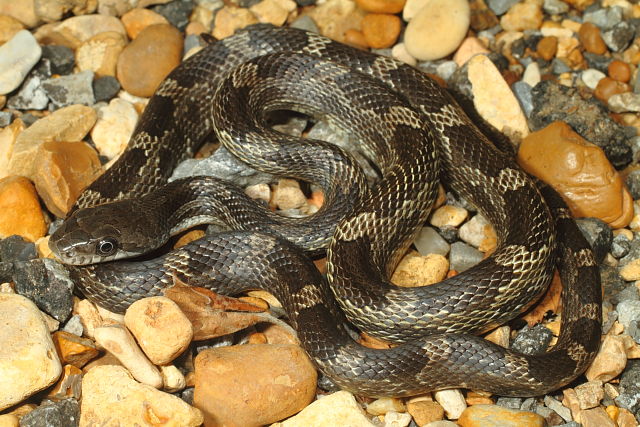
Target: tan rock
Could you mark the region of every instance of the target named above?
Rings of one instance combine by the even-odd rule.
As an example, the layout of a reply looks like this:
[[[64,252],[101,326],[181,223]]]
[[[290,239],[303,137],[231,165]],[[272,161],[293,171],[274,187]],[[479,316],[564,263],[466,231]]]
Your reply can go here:
[[[408,413],[413,417],[415,423],[419,426],[423,426],[434,421],[442,420],[444,417],[444,410],[440,404],[436,402],[424,400],[419,400],[417,401],[410,401],[406,404]]]
[[[470,22],[470,8],[467,0],[431,0],[422,7],[409,22],[404,33],[404,42],[409,53],[418,60],[433,60],[443,58],[456,50],[466,35]]]
[[[5,415],[0,415],[0,427],[19,427],[19,423],[20,419],[19,417],[13,414],[3,414]]]
[[[303,426],[326,427],[344,426],[357,427],[373,427],[374,425],[365,414],[361,407],[356,401],[353,395],[345,391],[341,391],[322,397],[311,404],[304,409],[298,414],[282,422],[273,424],[271,427],[294,427]]]
[[[78,368],[72,365],[65,365],[61,376],[53,388],[48,392],[47,396],[51,397],[52,399],[59,400],[67,398],[74,398],[79,400],[81,396],[82,371]]]
[[[640,280],[640,259],[635,259],[622,267],[619,270],[620,275],[623,279],[627,281],[631,281]]]
[[[447,226],[452,227],[456,227],[466,220],[469,212],[465,209],[457,206],[449,205],[444,205],[435,210],[431,215],[429,221],[432,226],[441,228]]]
[[[58,23],[41,26],[35,33],[36,39],[43,44],[60,44],[76,50],[83,42],[87,41],[99,33],[114,31],[126,37],[126,31],[123,25],[119,19],[113,16],[93,14],[89,15],[75,16]]]
[[[507,31],[513,31],[536,30],[541,27],[543,19],[543,14],[540,5],[534,2],[527,2],[525,3],[517,3],[512,6],[505,15],[501,17],[500,23],[503,29]]]
[[[529,134],[529,130],[526,118],[515,96],[499,71],[486,55],[476,55],[468,61],[468,78],[471,83],[475,108],[482,117],[497,129],[513,139],[519,140]],[[499,104],[494,101],[500,99]]]
[[[617,427],[617,424],[610,418],[605,409],[601,407],[596,407],[598,408],[589,409],[581,411],[580,416],[580,421],[583,427]]]
[[[538,177],[548,183],[562,195],[575,217],[596,217],[608,223],[613,228],[620,228],[629,224],[633,216],[632,199],[620,176],[610,164],[601,148],[589,143],[571,129],[566,123],[557,121],[524,139],[518,151],[518,161],[524,170]]]
[[[195,380],[194,405],[202,410],[207,424],[257,426],[274,422],[295,414],[310,403],[315,395],[317,375],[315,369],[302,349],[293,345],[279,345],[257,344],[207,349],[198,354],[195,360]]]
[[[24,123],[18,118],[11,123],[11,124],[0,130],[0,179],[10,175],[9,166],[10,160],[14,150],[18,135],[25,129]]]
[[[246,195],[253,199],[262,200],[268,203],[271,198],[271,190],[268,184],[264,183],[260,183],[253,185],[247,186],[244,191]]]
[[[384,415],[389,412],[405,412],[406,408],[402,400],[395,398],[379,398],[370,403],[366,404],[366,412],[372,415]]]
[[[103,320],[94,304],[87,299],[75,299],[74,304],[73,313],[79,315],[83,330],[83,335],[93,339],[94,336],[94,329],[102,325]]]
[[[126,37],[120,33],[111,31],[97,34],[81,44],[76,51],[76,65],[80,71],[89,70],[95,73],[96,78],[107,76],[116,76],[116,66],[119,55],[127,43]]]
[[[615,95],[622,94],[626,93],[631,91],[632,89],[630,85],[613,79],[609,77],[604,77],[599,80],[594,91],[594,96],[606,104],[611,97]]]
[[[21,236],[25,239],[34,242],[39,238],[44,236],[47,230],[44,216],[33,184],[26,178],[19,176],[11,176],[0,180],[0,238],[4,238],[15,234]]]
[[[290,13],[296,10],[297,4],[291,0],[261,0],[260,2],[253,5],[249,9],[258,20],[259,22],[272,24],[276,26],[282,26],[286,21]]]
[[[370,13],[365,16],[361,22],[361,29],[368,46],[378,49],[393,47],[399,36],[402,28],[402,23],[399,17],[390,14],[376,13]]]
[[[4,44],[14,36],[18,32],[23,29],[24,29],[24,25],[18,20],[13,17],[8,15],[0,14],[0,44]]]
[[[119,359],[122,365],[127,368],[133,377],[138,381],[156,388],[162,387],[162,378],[158,370],[146,357],[140,349],[131,335],[122,325],[116,324],[112,324],[95,328],[94,333],[96,342]]]
[[[596,381],[607,382],[616,377],[624,370],[627,362],[624,339],[619,336],[611,335],[606,335],[594,360],[585,373],[585,375],[589,381]]]
[[[511,329],[508,325],[504,325],[497,328],[492,331],[488,334],[484,336],[485,339],[496,344],[501,346],[507,348],[509,347],[510,339],[510,333]]]
[[[193,338],[193,330],[191,322],[182,312],[176,303],[165,297],[149,297],[134,302],[126,311],[124,320],[127,327],[136,338],[139,345],[153,363],[159,365],[163,365],[170,362],[187,348]]]
[[[153,425],[194,427],[200,425],[203,421],[202,413],[197,409],[192,407],[179,398],[146,385],[137,383],[123,367],[115,366],[100,366],[92,369],[85,374],[82,383],[82,394],[80,426],[85,427],[100,425],[112,425],[116,419],[118,425]]]
[[[406,45],[403,43],[399,43],[392,47],[391,54],[393,58],[400,61],[412,66],[415,66],[417,63],[416,59],[410,55],[406,49]]]
[[[249,9],[230,6],[225,6],[216,13],[212,33],[216,39],[222,39],[231,36],[236,31],[249,25],[257,23],[259,21],[256,17]]]
[[[478,38],[474,37],[466,37],[457,49],[453,59],[460,68],[472,57],[477,54],[487,54],[490,52],[482,42]]]
[[[73,105],[57,110],[49,115],[38,120],[19,134],[16,140],[9,164],[10,174],[30,177],[34,169],[34,162],[39,145],[46,141],[79,141],[83,139],[96,122],[97,114],[93,108],[81,105]]]
[[[459,389],[450,389],[448,390],[435,391],[434,396],[435,400],[442,406],[448,419],[458,419],[467,407],[467,405],[463,395]]]
[[[407,254],[400,262],[396,268],[391,278],[391,282],[397,286],[408,287],[413,287],[424,286],[439,282],[445,278],[449,270],[449,263],[447,258],[441,255],[435,254],[431,254],[423,256],[414,251]]]
[[[602,381],[590,381],[579,385],[574,388],[580,409],[590,409],[599,405],[601,400],[604,398],[604,391]]]
[[[61,374],[62,367],[58,358],[47,327],[37,307],[28,299],[19,295],[2,293],[0,297],[0,322],[3,326],[0,330],[0,383],[0,411],[19,402],[54,383]]]
[[[552,60],[555,56],[557,52],[558,46],[558,38],[554,36],[546,36],[539,41],[537,45],[536,50],[540,57],[547,61]]]
[[[126,46],[119,56],[117,66],[117,77],[123,88],[128,92],[137,96],[150,97],[164,78],[180,63],[182,55],[183,41],[181,33],[173,26],[166,24],[155,24],[146,28],[139,33],[136,39]]]
[[[343,42],[345,32],[351,28],[360,29],[362,20],[366,12],[358,7],[353,0],[328,0],[319,4],[314,8],[304,13],[309,15],[318,26],[321,34],[337,41]]]
[[[73,142],[46,141],[39,146],[34,163],[33,179],[39,194],[47,207],[53,214],[59,217],[65,217],[82,191],[102,173],[102,168],[97,153],[86,143],[81,141]]]
[[[186,386],[186,380],[184,376],[180,370],[174,365],[167,365],[165,366],[160,366],[160,371],[163,381],[163,389],[168,392],[174,393],[183,390]]]
[[[21,1],[9,0],[0,0],[0,14],[11,16],[29,28],[36,26],[40,21],[35,11],[35,0],[25,0]]]
[[[408,22],[412,20],[430,0],[406,0],[405,5],[403,9],[402,17],[405,22]]]
[[[137,7],[127,12],[120,18],[125,27],[127,34],[131,40],[135,39],[140,32],[145,28],[151,25],[158,24],[169,24],[165,17],[149,9],[141,8]]]
[[[276,187],[274,188],[272,200],[275,205],[281,210],[295,209],[304,207],[307,203],[307,198],[301,190],[298,182],[291,179],[279,179]]]
[[[53,341],[61,361],[65,364],[69,364],[74,366],[80,368],[99,355],[99,351],[91,340],[83,338],[65,331],[56,331],[53,335]]]
[[[462,427],[481,427],[491,425],[497,425],[505,427],[542,427],[546,425],[545,419],[540,415],[530,412],[515,410],[495,405],[475,405],[467,408],[456,422]]]
[[[120,155],[127,145],[138,120],[138,114],[134,106],[129,102],[120,98],[115,98],[110,101],[108,105],[101,107],[98,111],[98,119],[95,125],[91,131],[91,136],[100,154],[110,159],[115,158]]]
[[[477,214],[461,226],[459,230],[460,239],[469,244],[477,248],[482,252],[493,251],[497,244],[497,236],[495,230],[482,214]]]
[[[638,427],[638,422],[634,416],[631,412],[623,408],[619,408],[619,413],[616,421],[618,427]]]

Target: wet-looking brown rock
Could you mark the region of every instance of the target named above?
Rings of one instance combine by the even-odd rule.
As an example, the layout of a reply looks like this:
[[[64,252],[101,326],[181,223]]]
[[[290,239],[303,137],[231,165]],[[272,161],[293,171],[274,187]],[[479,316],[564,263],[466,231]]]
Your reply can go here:
[[[519,147],[518,162],[526,171],[548,183],[562,195],[575,217],[596,217],[606,222],[613,228],[625,227],[630,221],[633,215],[633,200],[622,179],[609,162],[601,148],[585,140],[575,132],[564,122],[556,121],[546,127],[527,136]]]

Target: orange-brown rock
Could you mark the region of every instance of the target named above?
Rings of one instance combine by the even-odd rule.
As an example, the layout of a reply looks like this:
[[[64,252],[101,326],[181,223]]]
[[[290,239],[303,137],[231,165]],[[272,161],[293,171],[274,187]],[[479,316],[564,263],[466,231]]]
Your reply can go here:
[[[596,217],[606,222],[613,228],[620,228],[629,224],[633,215],[633,201],[621,177],[610,164],[601,148],[585,140],[575,132],[564,122],[557,121],[544,128],[527,136],[521,143],[518,153],[518,161],[525,170],[548,183],[562,195],[575,217]]]
[[[53,388],[46,394],[53,399],[59,400],[67,398],[73,398],[80,399],[81,395],[81,391],[82,371],[74,365],[65,365],[61,376]]]
[[[9,40],[20,30],[24,29],[24,25],[19,21],[13,17],[8,15],[0,14],[0,45],[3,44]]]
[[[402,11],[405,4],[406,0],[356,0],[356,4],[365,11],[373,13],[379,13],[394,14],[398,13]]]
[[[594,0],[565,0],[565,2],[577,9],[581,11],[585,10],[588,7],[596,1]]]
[[[471,0],[469,4],[471,12],[470,25],[473,30],[478,31],[486,30],[499,24],[499,21],[496,15],[486,4],[484,0]]]
[[[81,369],[86,363],[87,363],[99,355],[99,351],[90,339],[80,337],[71,333],[64,331],[56,331],[52,336],[55,347],[61,360],[65,364],[69,364]]]
[[[121,20],[125,27],[128,36],[131,40],[135,39],[142,30],[151,25],[160,24],[170,24],[165,17],[149,9],[137,7],[124,14],[121,18]]]
[[[442,420],[444,417],[444,409],[439,403],[428,400],[415,400],[411,399],[406,405],[408,411],[419,426],[423,426],[434,421]]]
[[[256,17],[249,9],[232,6],[225,6],[216,13],[212,35],[218,39],[222,39],[231,36],[237,30],[258,22]]]
[[[120,54],[117,66],[117,77],[123,88],[128,92],[136,96],[151,97],[160,83],[181,61],[183,42],[181,33],[173,26],[166,24],[156,24],[147,27],[138,34],[137,38],[128,45]]]
[[[613,79],[609,77],[604,77],[598,81],[598,83],[594,91],[594,96],[602,101],[606,103],[611,96],[617,94],[629,92],[631,91],[631,87],[627,84]]]
[[[14,234],[22,236],[25,239],[34,242],[39,238],[44,236],[47,230],[45,219],[34,186],[27,178],[16,176],[10,176],[0,180],[0,238],[4,238]]]
[[[597,26],[591,23],[587,22],[582,24],[579,31],[578,36],[580,42],[587,52],[601,55],[607,52],[607,47],[603,40],[601,35],[600,30]]]
[[[370,13],[364,17],[361,23],[362,32],[368,45],[373,48],[379,49],[391,47],[398,39],[402,25],[401,20],[398,16],[394,15],[378,13]]]
[[[530,412],[511,409],[495,405],[475,405],[469,407],[465,410],[457,421],[458,424],[463,427],[481,427],[491,425],[501,426],[542,427],[546,425],[545,419],[540,415]]]
[[[366,39],[363,33],[360,31],[352,28],[346,31],[344,35],[344,43],[357,48],[361,49],[365,49],[369,47]]]
[[[301,15],[309,15],[318,26],[321,34],[338,41],[344,42],[344,32],[351,28],[361,28],[361,22],[366,12],[359,8],[353,0],[328,0],[305,10],[304,9]]]
[[[48,141],[41,144],[36,154],[34,165],[33,179],[39,194],[47,207],[53,214],[59,217],[64,217],[68,212],[79,195],[85,188],[99,176],[102,170],[98,156],[94,149],[84,142],[80,141],[71,142]]]
[[[549,36],[541,38],[537,45],[536,50],[540,57],[547,61],[551,60],[555,57],[558,47],[558,38],[554,36]]]
[[[631,68],[628,63],[618,60],[612,60],[608,67],[608,76],[617,81],[625,83],[629,82],[631,75]]]
[[[195,376],[194,405],[204,413],[206,426],[239,426],[254,427],[272,423],[297,413],[311,402],[315,395],[317,375],[315,369],[304,351],[299,346],[289,345],[256,344],[206,349],[195,358]]]

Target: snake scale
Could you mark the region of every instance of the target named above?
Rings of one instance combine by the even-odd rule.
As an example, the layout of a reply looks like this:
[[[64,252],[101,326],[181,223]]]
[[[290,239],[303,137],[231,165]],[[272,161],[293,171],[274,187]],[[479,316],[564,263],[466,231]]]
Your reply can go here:
[[[470,120],[448,92],[419,70],[394,60],[348,47],[319,35],[295,29],[253,25],[224,40],[210,43],[171,73],[150,100],[125,152],[116,163],[79,197],[77,209],[53,235],[50,244],[55,254],[68,264],[99,264],[68,266],[79,288],[90,300],[119,313],[138,298],[159,294],[177,278],[191,285],[207,287],[228,295],[255,288],[269,290],[280,300],[307,353],[325,376],[344,389],[368,396],[399,396],[452,387],[465,387],[508,396],[541,395],[565,385],[581,374],[595,356],[600,343],[601,305],[600,275],[590,247],[579,231],[562,199],[551,189],[532,180]],[[387,279],[425,221],[436,194],[438,179],[478,207],[497,230],[499,245],[493,254],[471,269],[430,287],[396,288]],[[266,211],[232,185],[207,176],[166,182],[176,163],[192,155],[203,139],[213,131],[228,150],[257,169],[322,185],[327,197],[319,213],[294,221]],[[547,287],[557,264],[563,283],[561,332],[556,345],[545,353],[525,356],[493,344],[476,335],[512,319],[532,305]],[[351,157],[331,144],[294,138],[273,131],[267,120],[270,111],[295,110],[349,130],[362,145],[361,150],[377,167],[382,179],[370,186]],[[211,221],[214,216],[234,230],[205,237],[157,258],[138,261],[112,261],[160,246],[170,235],[193,224]],[[361,331],[399,343],[389,350],[371,349],[357,344],[345,324],[347,320]],[[326,247],[328,273],[323,277],[300,248],[312,253]]]

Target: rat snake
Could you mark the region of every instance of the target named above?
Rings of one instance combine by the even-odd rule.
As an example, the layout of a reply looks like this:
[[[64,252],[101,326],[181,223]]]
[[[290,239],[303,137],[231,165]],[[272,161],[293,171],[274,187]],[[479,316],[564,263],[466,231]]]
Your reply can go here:
[[[256,288],[268,289],[281,301],[306,351],[325,375],[342,388],[370,396],[399,396],[452,387],[468,387],[505,395],[524,396],[544,394],[570,382],[584,371],[599,348],[601,316],[599,273],[592,252],[557,193],[522,173],[510,154],[498,149],[472,122],[447,91],[422,72],[394,60],[354,49],[313,33],[255,24],[222,41],[211,42],[170,74],[150,100],[128,146],[117,162],[78,198],[77,209],[51,237],[51,249],[68,264],[86,264],[140,254],[161,245],[170,235],[196,223],[222,221],[235,230],[204,237],[162,256],[148,260],[68,266],[78,286],[86,296],[104,307],[121,312],[136,299],[161,293],[177,278],[191,285],[209,287],[225,295]],[[388,282],[388,277],[426,219],[437,192],[437,178],[477,206],[497,230],[499,245],[493,254],[469,270],[431,286],[399,289]],[[209,176],[165,182],[177,163],[190,155],[211,131],[235,155],[260,170],[316,183],[324,188],[327,200],[317,214],[296,221],[263,210],[234,186]],[[522,355],[475,336],[513,318],[532,305],[548,286],[556,264],[563,281],[562,329],[556,345],[544,354]],[[268,120],[270,111],[296,110],[349,130],[361,144],[360,150],[375,163],[382,178],[371,187],[349,156],[330,144],[293,138],[271,130]],[[346,319],[362,331],[400,344],[385,350],[367,348],[353,342]],[[323,278],[299,246],[312,253],[327,246],[327,276]]]

